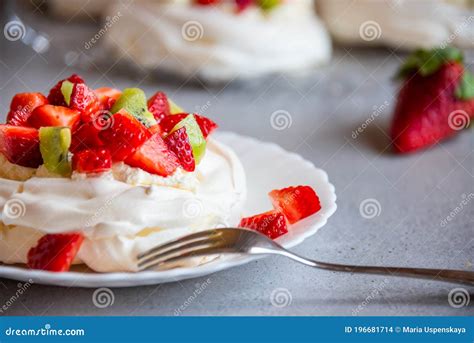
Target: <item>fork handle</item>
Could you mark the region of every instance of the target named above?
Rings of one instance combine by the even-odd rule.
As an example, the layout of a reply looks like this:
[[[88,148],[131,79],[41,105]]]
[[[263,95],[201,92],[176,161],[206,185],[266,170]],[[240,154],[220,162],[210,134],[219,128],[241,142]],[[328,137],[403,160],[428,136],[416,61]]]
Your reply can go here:
[[[474,272],[468,271],[444,269],[409,268],[403,267],[366,266],[356,265],[348,265],[322,262],[308,259],[283,249],[277,249],[258,248],[259,251],[254,251],[254,253],[271,254],[275,254],[285,256],[300,263],[320,269],[353,273],[374,274],[390,276],[408,277],[426,279],[463,284],[473,286],[474,284]]]

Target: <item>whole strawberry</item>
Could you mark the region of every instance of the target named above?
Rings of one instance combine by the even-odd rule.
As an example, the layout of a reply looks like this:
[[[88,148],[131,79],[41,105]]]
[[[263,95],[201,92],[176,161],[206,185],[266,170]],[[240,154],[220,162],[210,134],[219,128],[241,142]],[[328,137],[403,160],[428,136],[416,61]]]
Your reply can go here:
[[[459,132],[469,121],[474,115],[474,76],[464,68],[462,53],[456,49],[448,47],[431,50],[418,50],[410,56],[400,70],[399,75],[404,81],[399,93],[391,129],[391,135],[395,152],[402,153],[411,152],[431,146]]]

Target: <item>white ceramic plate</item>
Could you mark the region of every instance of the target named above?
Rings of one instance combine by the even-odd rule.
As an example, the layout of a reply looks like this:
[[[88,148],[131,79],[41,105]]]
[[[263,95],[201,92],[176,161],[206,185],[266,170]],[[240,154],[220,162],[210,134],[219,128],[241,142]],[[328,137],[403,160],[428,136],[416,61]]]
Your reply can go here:
[[[318,213],[303,220],[292,226],[289,233],[276,240],[285,247],[290,248],[300,243],[308,237],[316,233],[318,229],[325,225],[328,219],[336,211],[336,197],[333,185],[329,183],[327,173],[318,168],[298,155],[284,150],[276,144],[262,142],[255,139],[227,132],[222,132],[215,135],[219,141],[231,147],[240,158],[247,176],[248,198],[245,207],[245,216],[271,210],[271,204],[267,195],[272,189],[281,188],[293,185],[306,184],[312,186],[316,191],[320,198],[322,208]],[[162,271],[149,271],[137,273],[110,273],[72,272],[56,273],[4,265],[0,265],[0,277],[24,281],[31,280],[35,283],[74,287],[124,287],[157,284],[202,276],[252,261],[256,257],[230,257],[223,259],[217,259],[207,264],[196,267],[174,269]]]

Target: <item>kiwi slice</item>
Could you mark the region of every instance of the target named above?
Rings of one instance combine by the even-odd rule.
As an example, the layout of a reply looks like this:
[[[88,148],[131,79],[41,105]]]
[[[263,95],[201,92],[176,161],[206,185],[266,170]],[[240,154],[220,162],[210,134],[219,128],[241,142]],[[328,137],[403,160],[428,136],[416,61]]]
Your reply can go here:
[[[136,118],[146,126],[150,127],[157,124],[157,123],[152,113],[148,111],[146,95],[141,89],[137,88],[126,88],[122,93],[113,106],[111,112],[114,114],[123,109],[124,109]]]
[[[170,114],[172,114],[185,113],[184,109],[183,109],[174,102],[169,98],[168,97],[168,101],[170,108]]]
[[[204,155],[206,147],[206,141],[198,124],[193,114],[190,114],[182,120],[172,129],[170,133],[171,133],[183,127],[185,127],[193,152],[193,155],[197,165],[201,160]]]
[[[42,127],[39,129],[40,149],[44,165],[48,171],[64,176],[67,176],[71,174],[71,166],[68,157],[68,153],[71,142],[71,131],[69,127]]]
[[[66,80],[62,82],[61,87],[61,91],[63,95],[65,101],[68,106],[70,105],[70,100],[74,85],[73,83],[67,80]]]

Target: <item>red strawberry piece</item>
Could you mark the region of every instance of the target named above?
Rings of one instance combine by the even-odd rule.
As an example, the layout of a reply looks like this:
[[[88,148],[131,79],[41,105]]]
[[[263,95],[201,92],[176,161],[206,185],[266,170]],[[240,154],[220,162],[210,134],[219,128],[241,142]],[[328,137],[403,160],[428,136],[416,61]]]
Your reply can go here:
[[[245,228],[253,229],[267,236],[272,239],[274,239],[288,232],[287,223],[285,217],[281,212],[274,210],[263,213],[249,217],[241,219],[239,226]]]
[[[165,141],[168,147],[178,158],[183,169],[189,172],[195,171],[195,160],[193,154],[192,148],[189,141],[189,138],[186,132],[186,128],[182,127],[166,137]]]
[[[101,105],[94,91],[82,83],[78,83],[74,85],[71,95],[70,102],[70,107],[77,110],[81,112],[81,117],[84,122],[88,122],[94,119],[91,119],[101,111]]]
[[[36,108],[33,112],[28,119],[28,125],[37,128],[51,126],[67,126],[74,129],[79,122],[81,115],[79,111],[65,107],[61,106],[47,105],[43,105]]]
[[[163,118],[160,124],[162,131],[166,134],[170,132],[179,122],[189,115],[186,113],[180,113],[178,114],[170,115]],[[215,130],[218,126],[217,124],[208,118],[194,113],[194,115],[198,124],[199,125],[204,137],[205,138]]]
[[[11,103],[9,112],[7,116],[7,124],[19,126],[25,126],[28,119],[34,109],[40,106],[49,103],[46,97],[40,93],[19,93],[14,96]]]
[[[72,160],[72,169],[80,173],[98,173],[103,172],[109,170],[112,166],[112,158],[109,150],[101,148],[97,148],[93,149],[88,149],[80,151],[74,154]]]
[[[412,76],[404,82],[399,94],[391,129],[391,135],[395,151],[402,153],[410,152],[436,144],[443,139],[453,135],[458,132],[449,115],[458,111],[462,116],[464,111],[467,120],[474,115],[474,99],[469,101],[461,101],[455,98],[455,90],[460,82],[464,69],[461,64],[454,62],[443,65],[435,73],[428,76],[423,76],[418,73]]]
[[[217,4],[221,1],[219,0],[194,0],[196,4],[201,5],[205,5],[203,6]]]
[[[130,155],[148,139],[150,134],[145,126],[123,109],[111,117],[109,123],[103,130],[99,132],[99,138],[111,152],[113,161],[122,161]]]
[[[282,212],[290,223],[292,224],[317,212],[321,209],[320,201],[314,190],[309,186],[298,186],[294,187],[290,187],[279,190],[274,190],[269,193],[269,195],[273,204],[274,208]]]
[[[78,151],[88,149],[95,148],[103,146],[103,144],[99,137],[99,133],[101,130],[101,128],[94,124],[96,122],[91,122],[87,123],[83,123],[74,131],[73,131],[70,149],[70,151],[74,153]]]
[[[95,89],[94,91],[101,105],[101,108],[105,110],[110,110],[117,99],[119,98],[122,93],[120,90],[113,88],[107,87],[103,87],[101,88]]]
[[[126,159],[125,163],[131,166],[140,168],[150,173],[166,177],[174,173],[174,172],[180,165],[178,158],[173,152],[171,152],[159,133],[155,133],[141,146],[137,149],[135,153]]]
[[[39,167],[43,162],[39,147],[39,141],[38,130],[33,128],[8,125],[0,125],[0,151],[11,163],[26,167],[35,168]]]
[[[69,78],[59,81],[50,91],[48,97],[49,104],[63,106],[67,106],[66,101],[65,103],[64,97],[61,91],[61,88],[63,81],[67,80],[73,83],[84,83],[84,80],[79,76],[76,74],[72,74]]]
[[[235,0],[237,7],[238,12],[242,12],[243,11],[253,4],[254,0]]]
[[[158,123],[165,117],[170,115],[170,106],[166,94],[162,92],[157,92],[147,101],[148,109],[154,116],[154,117]]]
[[[32,269],[38,269],[56,272],[61,272],[68,271],[83,242],[84,237],[78,233],[73,233],[69,234],[48,234],[44,236],[38,241],[37,245],[29,250],[27,262],[28,267]]]

